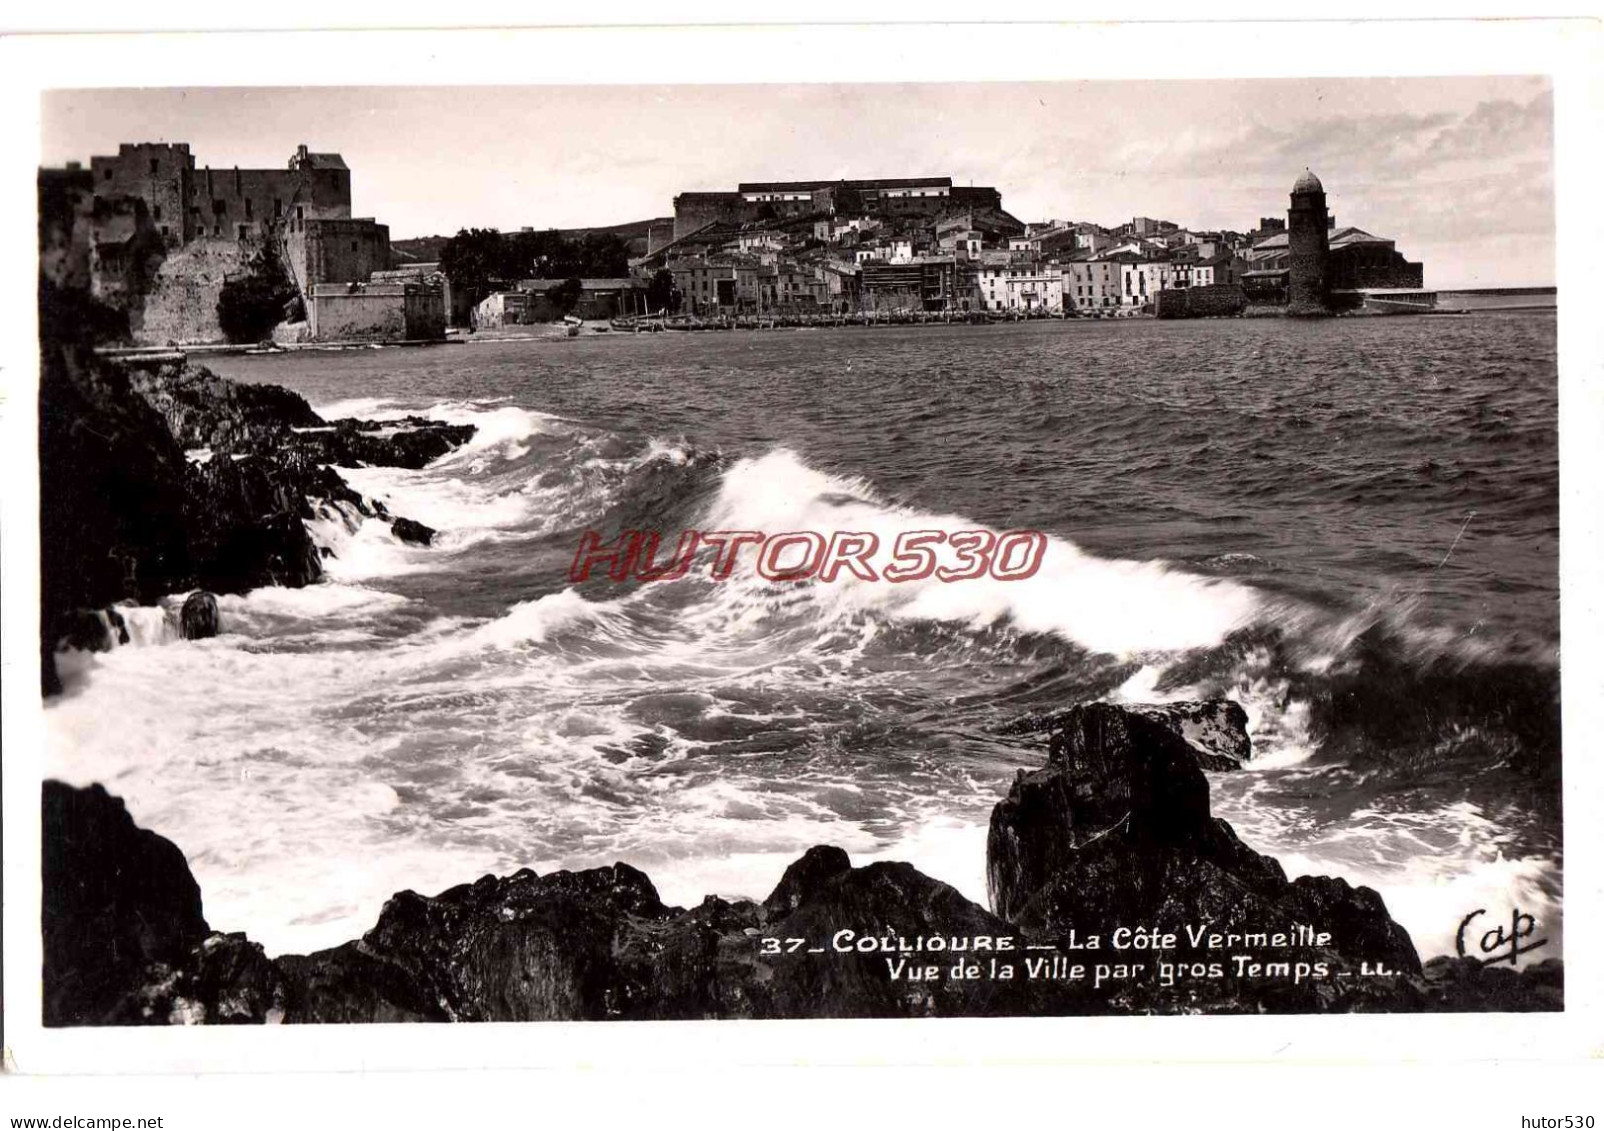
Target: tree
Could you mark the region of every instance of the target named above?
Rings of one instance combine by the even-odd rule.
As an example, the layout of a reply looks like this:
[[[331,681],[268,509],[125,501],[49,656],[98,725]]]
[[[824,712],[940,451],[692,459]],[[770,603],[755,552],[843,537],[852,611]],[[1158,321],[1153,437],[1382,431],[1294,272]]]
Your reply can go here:
[[[580,278],[570,277],[549,292],[550,300],[560,316],[566,316],[576,307],[583,293],[583,284]]]
[[[628,274],[629,244],[615,234],[593,233],[570,239],[556,229],[524,231],[504,236],[494,256],[497,265],[492,274],[507,279],[537,278],[548,279],[622,277]]]
[[[582,238],[575,249],[577,263],[575,273],[588,278],[618,278],[628,275],[629,244],[614,233],[590,233]]]
[[[500,231],[493,229],[462,229],[442,247],[440,259],[441,270],[451,282],[453,289],[459,289],[468,295],[468,301],[474,305],[491,292],[493,281],[507,276],[505,269],[509,258],[507,244]]]
[[[507,237],[504,258],[504,275],[509,278],[555,278],[574,273],[567,241],[555,230],[520,232]]]
[[[677,313],[681,307],[682,295],[677,286],[672,272],[665,268],[660,268],[653,276],[648,285],[646,293],[648,309],[652,312],[665,311],[669,313]]]
[[[274,327],[285,318],[287,308],[298,296],[298,291],[278,255],[274,244],[270,242],[254,257],[247,274],[224,281],[216,307],[219,325],[228,341],[238,343],[259,342],[269,337]]]

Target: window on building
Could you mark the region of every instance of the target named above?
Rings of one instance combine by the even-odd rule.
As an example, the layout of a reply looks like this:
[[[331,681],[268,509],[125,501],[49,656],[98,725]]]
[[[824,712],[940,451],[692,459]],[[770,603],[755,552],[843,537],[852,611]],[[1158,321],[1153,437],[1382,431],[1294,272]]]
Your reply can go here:
[[[275,218],[281,217],[283,213],[283,205],[281,199],[275,197],[273,204],[273,214]]]
[[[244,212],[247,219],[253,218],[253,201],[249,198],[244,199]]]
[[[153,158],[149,160],[150,172],[153,176],[159,173],[159,159]]]
[[[110,167],[104,170],[104,180],[109,181],[113,179],[113,171]]]
[[[221,199],[213,199],[213,208],[214,216],[218,216],[226,214],[227,209],[225,200]]]
[[[221,237],[221,224],[214,223],[212,236],[217,237]]]
[[[242,240],[247,238],[249,233],[249,225],[245,224],[240,224],[237,226],[238,230],[238,238]]]
[[[170,236],[169,227],[166,225],[162,225],[160,228],[160,234],[164,237]]]
[[[153,208],[153,219],[158,222],[162,220],[162,209],[160,205],[155,205]]]
[[[358,241],[353,240],[351,243],[351,251],[355,252],[359,250],[359,246]]]

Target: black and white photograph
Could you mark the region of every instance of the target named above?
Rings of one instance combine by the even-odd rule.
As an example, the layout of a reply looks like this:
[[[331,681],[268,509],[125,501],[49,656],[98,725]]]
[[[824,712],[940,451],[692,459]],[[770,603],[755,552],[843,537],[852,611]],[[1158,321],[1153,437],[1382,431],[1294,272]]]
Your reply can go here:
[[[6,812],[37,811],[38,1028],[54,1030],[433,1023],[673,1022],[1165,1018],[1180,1029],[1223,1016],[1564,1014],[1567,964],[1593,947],[1567,898],[1566,780],[1587,749],[1562,740],[1561,705],[1598,687],[1561,681],[1561,321],[1592,316],[1561,288],[1556,78],[1532,71],[1323,77],[1314,57],[1299,76],[787,81],[445,82],[399,68],[388,82],[82,84],[63,71],[38,93],[36,449],[16,464],[37,474],[37,671],[7,663],[37,702],[36,773],[7,777]],[[32,606],[7,575],[7,621]]]

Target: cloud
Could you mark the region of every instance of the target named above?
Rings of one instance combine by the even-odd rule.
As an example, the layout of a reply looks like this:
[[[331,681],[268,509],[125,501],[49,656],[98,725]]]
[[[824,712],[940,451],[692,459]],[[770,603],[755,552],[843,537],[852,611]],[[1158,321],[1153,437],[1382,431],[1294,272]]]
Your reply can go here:
[[[1482,159],[1530,153],[1536,151],[1551,152],[1553,144],[1553,104],[1551,91],[1545,90],[1523,105],[1508,99],[1481,102],[1458,122],[1440,131],[1432,141],[1428,156],[1441,160]]]
[[[1261,123],[1228,133],[1181,133],[1161,138],[1146,137],[1104,148],[1080,164],[1086,172],[1109,174],[1202,174],[1217,170],[1233,176],[1249,173],[1292,175],[1302,167],[1366,169],[1376,175],[1415,176],[1454,161],[1496,162],[1536,153],[1552,154],[1552,96],[1546,90],[1524,104],[1508,99],[1484,100],[1466,112],[1339,114],[1278,126]],[[1054,146],[1040,141],[1031,151],[1044,157]]]

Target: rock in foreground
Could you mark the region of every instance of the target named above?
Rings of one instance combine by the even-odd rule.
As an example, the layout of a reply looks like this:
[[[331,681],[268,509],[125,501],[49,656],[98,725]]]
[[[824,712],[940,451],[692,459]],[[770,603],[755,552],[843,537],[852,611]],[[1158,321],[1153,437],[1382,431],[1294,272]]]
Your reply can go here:
[[[205,590],[197,590],[186,598],[180,613],[180,633],[185,640],[195,640],[215,637],[220,632],[220,613],[215,595]]]
[[[430,546],[437,531],[420,522],[402,517],[394,519],[391,525],[393,535],[399,540],[406,543],[423,546]]]
[[[376,927],[356,944],[278,962],[290,985],[288,1021],[446,1020],[486,1021],[955,1016],[1024,1012],[1044,996],[1019,983],[890,977],[887,962],[952,967],[954,958],[837,950],[832,938],[847,924],[857,924],[855,932],[881,938],[893,923],[902,936],[1016,939],[1018,933],[947,886],[899,863],[853,868],[840,849],[815,848],[793,864],[774,894],[762,904],[711,897],[689,910],[665,906],[647,877],[626,865],[541,876],[527,870],[506,878],[487,877],[431,898],[405,891],[388,902]]]
[[[202,912],[201,894],[181,851],[167,839],[136,826],[121,801],[97,785],[82,790],[47,781],[44,787],[42,820],[44,1015],[46,1025],[106,1024],[131,1022],[130,1000],[157,970],[180,964],[188,950],[211,933]]]
[[[647,876],[623,863],[588,871],[488,876],[430,897],[407,891],[390,898],[373,929],[359,940],[313,954],[269,959],[243,935],[211,932],[186,862],[170,842],[135,827],[119,802],[102,791],[47,783],[45,793],[46,1024],[601,1020],[919,1017],[1358,1010],[1542,1010],[1562,1008],[1563,967],[1547,961],[1517,972],[1436,959],[1423,973],[1413,947],[1375,893],[1326,876],[1287,880],[1277,861],[1253,852],[1208,811],[1208,787],[1180,717],[1094,703],[1060,715],[1046,767],[1022,775],[994,812],[987,861],[996,914],[902,862],[854,867],[840,848],[815,847],[796,860],[763,902],[709,897],[690,910],[665,905]],[[1168,947],[1121,950],[1114,935],[1137,928],[1178,938]],[[1235,967],[1242,960],[1287,964],[1287,972],[1244,973]],[[1207,933],[1240,938],[1210,945]]]
[[[1132,991],[1202,1005],[1324,1008],[1394,986],[1364,973],[1379,968],[1402,974],[1419,974],[1420,962],[1406,931],[1392,920],[1376,892],[1328,876],[1288,880],[1279,863],[1246,847],[1227,823],[1210,815],[1209,786],[1186,732],[1186,716],[1095,702],[1073,708],[1059,719],[1044,769],[1019,774],[1006,799],[994,809],[988,840],[988,881],[993,907],[1007,920],[1060,941],[1098,937],[1107,946],[1121,927],[1173,935],[1177,942],[1152,957],[1206,968],[1182,988],[1162,985],[1151,961],[1146,979],[1133,979]],[[1257,961],[1323,966],[1327,976],[1255,983],[1232,971],[1238,953]],[[1283,938],[1284,946],[1229,945],[1230,936]],[[1208,946],[1210,934],[1220,934],[1227,944]]]
[[[1161,703],[1120,705],[1115,709],[1152,720],[1181,739],[1191,750],[1198,766],[1207,771],[1228,772],[1242,768],[1252,756],[1246,713],[1241,705],[1227,698],[1201,701],[1181,701]],[[1060,731],[1081,709],[1077,707],[1041,715],[1028,715],[997,728],[1002,734],[1028,734]]]

